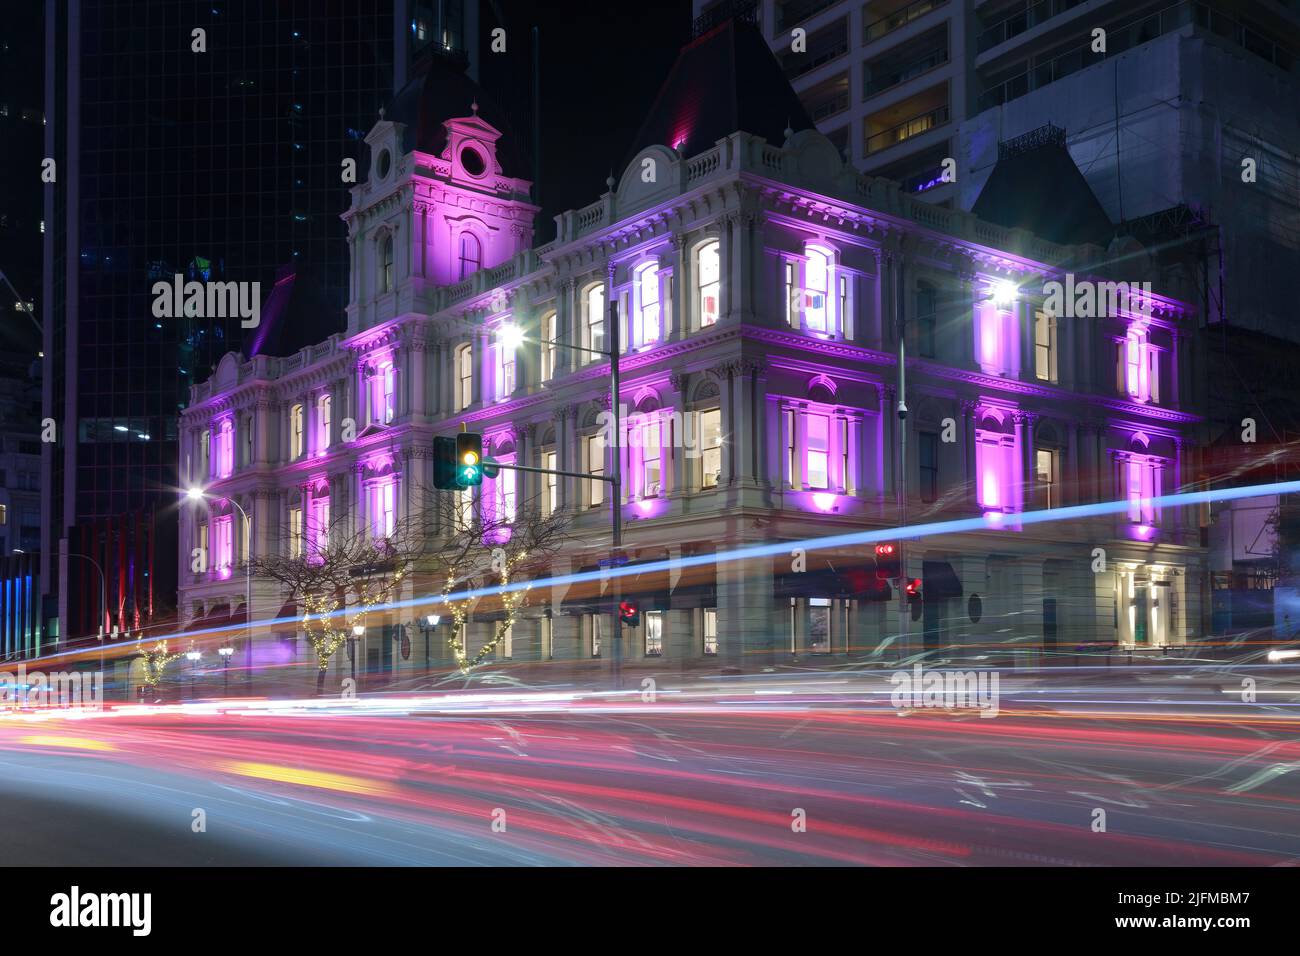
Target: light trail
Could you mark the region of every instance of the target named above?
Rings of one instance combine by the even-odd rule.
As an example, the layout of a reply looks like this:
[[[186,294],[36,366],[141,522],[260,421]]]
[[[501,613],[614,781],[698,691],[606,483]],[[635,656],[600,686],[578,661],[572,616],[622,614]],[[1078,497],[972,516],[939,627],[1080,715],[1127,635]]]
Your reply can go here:
[[[986,516],[852,532],[806,539],[748,546],[723,552],[689,556],[470,589],[443,595],[429,595],[374,605],[367,610],[375,613],[419,607],[432,607],[451,602],[503,595],[520,591],[568,585],[709,565],[717,565],[792,553],[796,550],[808,552],[901,539],[910,540],[926,536],[979,531],[1004,531],[1015,525],[1040,524],[1124,513],[1133,505],[1128,499],[1025,512],[997,513],[996,522]],[[1162,509],[1194,506],[1209,503],[1300,492],[1300,479],[1239,487],[1177,493],[1141,499],[1142,505],[1152,504]],[[229,632],[228,626],[152,636],[113,645],[115,651],[180,639],[190,640]],[[31,659],[30,663],[54,660],[89,652],[84,648]],[[285,617],[256,622],[257,629],[295,623],[301,619]],[[324,617],[344,617],[355,609],[341,608]]]

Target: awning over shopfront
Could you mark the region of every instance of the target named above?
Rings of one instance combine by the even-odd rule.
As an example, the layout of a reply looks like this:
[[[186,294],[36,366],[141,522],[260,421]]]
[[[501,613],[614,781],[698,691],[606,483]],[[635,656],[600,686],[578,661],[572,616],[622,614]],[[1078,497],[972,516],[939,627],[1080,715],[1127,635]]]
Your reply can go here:
[[[936,600],[962,597],[964,592],[960,580],[951,564],[945,561],[922,561],[922,593],[925,600]]]

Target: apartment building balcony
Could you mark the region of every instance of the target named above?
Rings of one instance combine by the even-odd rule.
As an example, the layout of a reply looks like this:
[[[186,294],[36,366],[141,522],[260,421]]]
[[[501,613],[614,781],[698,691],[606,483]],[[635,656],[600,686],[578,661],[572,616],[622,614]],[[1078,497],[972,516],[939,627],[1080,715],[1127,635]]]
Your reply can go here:
[[[849,72],[845,71],[803,91],[800,98],[813,121],[819,124],[824,120],[848,109],[851,102],[849,83]]]
[[[1012,11],[999,14],[999,18],[976,35],[976,54],[982,53],[1084,3],[1089,0],[1040,0],[1036,3],[1022,4]]]
[[[845,17],[809,35],[807,39],[807,46],[805,52],[787,52],[781,57],[782,67],[787,79],[792,81],[848,53],[848,19]]]
[[[864,124],[865,152],[868,156],[876,154],[948,124],[950,120],[947,84],[943,83],[894,104],[867,117]]]
[[[863,72],[864,76],[863,97],[870,97],[902,84],[949,62],[949,53],[945,26],[941,26],[864,64]]]
[[[842,0],[789,0],[785,3],[777,2],[775,16],[777,34],[782,33],[825,10],[838,4]]]
[[[1091,47],[1090,27],[1036,55],[1023,57],[986,75],[983,89],[977,98],[977,112],[1001,105],[1079,71],[1164,36],[1191,27],[1205,31],[1235,45],[1286,72],[1296,71],[1297,54],[1292,47],[1272,39],[1255,27],[1198,0],[1184,0],[1157,10],[1121,17],[1105,26],[1107,37],[1106,53],[1094,52]],[[1005,53],[992,54],[999,63],[1006,63],[1015,51],[1013,47]],[[993,61],[986,58],[976,66],[982,72],[988,70]]]
[[[884,0],[884,2],[868,4],[864,9],[864,43],[870,43],[880,39],[914,22],[947,4],[948,0],[913,0],[909,3],[904,0]]]

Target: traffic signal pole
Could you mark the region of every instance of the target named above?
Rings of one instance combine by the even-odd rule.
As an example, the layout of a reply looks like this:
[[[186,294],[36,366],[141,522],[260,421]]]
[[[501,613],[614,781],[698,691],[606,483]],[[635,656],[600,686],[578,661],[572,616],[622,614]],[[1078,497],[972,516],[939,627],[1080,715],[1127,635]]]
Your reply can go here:
[[[619,319],[616,298],[611,294],[609,306],[611,381],[611,407],[613,415],[611,507],[611,566],[621,557],[622,536],[621,503],[621,444],[620,371],[619,366],[620,338]],[[617,691],[622,689],[622,618],[620,610],[621,598],[621,579],[616,575],[612,582],[613,587],[614,627],[613,668],[614,686]]]
[[[907,517],[907,483],[906,424],[907,408],[905,399],[906,391],[906,334],[901,266],[894,270],[893,282],[896,326],[898,338],[897,373],[897,410],[899,437],[899,460],[896,476],[898,527],[905,528]],[[897,543],[900,571],[899,588],[899,642],[900,656],[905,655],[910,649],[909,601],[905,586],[908,576],[906,557],[906,547],[904,538],[901,534]]]

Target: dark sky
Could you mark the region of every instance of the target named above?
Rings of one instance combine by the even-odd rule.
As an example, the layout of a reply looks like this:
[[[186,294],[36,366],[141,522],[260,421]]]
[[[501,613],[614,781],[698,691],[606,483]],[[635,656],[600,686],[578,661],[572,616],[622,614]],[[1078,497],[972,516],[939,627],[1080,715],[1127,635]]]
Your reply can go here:
[[[691,37],[691,3],[687,0],[599,3],[588,0],[548,0],[541,2],[498,0],[497,6],[507,26],[507,54],[484,53],[483,80],[504,79],[506,89],[518,89],[518,101],[506,104],[526,115],[531,94],[529,32],[534,24],[540,28],[541,70],[541,178],[543,211],[537,223],[537,243],[544,243],[554,236],[554,214],[594,202],[606,189],[605,180],[612,170],[616,179],[622,171],[618,167],[682,45]]]

